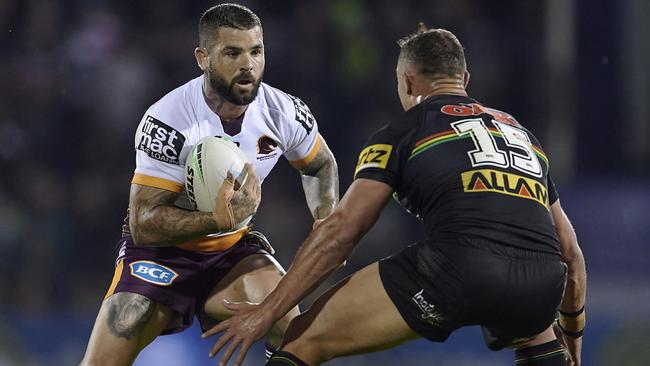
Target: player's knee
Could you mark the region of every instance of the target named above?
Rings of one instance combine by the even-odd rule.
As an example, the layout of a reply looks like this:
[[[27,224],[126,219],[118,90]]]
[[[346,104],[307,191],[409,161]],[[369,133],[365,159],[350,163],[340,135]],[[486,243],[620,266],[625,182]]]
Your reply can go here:
[[[139,335],[142,330],[151,318],[155,308],[155,303],[143,295],[132,293],[117,293],[106,300],[107,314],[106,320],[108,328],[113,335],[117,337],[129,340]]]
[[[314,318],[315,312],[309,311],[295,318],[289,325],[284,338],[282,349],[291,352],[298,352],[312,362],[317,361],[321,363],[336,357],[337,353],[336,348],[336,337],[332,337],[328,332],[328,327],[323,325],[321,319]]]

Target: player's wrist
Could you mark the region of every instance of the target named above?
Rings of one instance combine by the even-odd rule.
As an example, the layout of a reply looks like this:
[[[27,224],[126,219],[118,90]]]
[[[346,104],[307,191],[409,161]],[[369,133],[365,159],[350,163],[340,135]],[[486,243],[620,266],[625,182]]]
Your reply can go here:
[[[568,312],[559,310],[557,319],[556,320],[558,326],[563,333],[568,336],[574,338],[582,338],[586,324],[585,306],[577,311],[573,312]]]

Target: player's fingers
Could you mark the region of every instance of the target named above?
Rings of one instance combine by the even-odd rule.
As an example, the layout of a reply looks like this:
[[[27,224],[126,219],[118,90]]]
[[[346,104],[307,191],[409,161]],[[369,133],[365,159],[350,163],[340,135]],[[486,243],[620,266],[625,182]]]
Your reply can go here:
[[[230,186],[234,186],[235,180],[233,175],[231,171],[228,171],[227,174],[226,178],[224,179],[223,184],[226,184]]]
[[[241,339],[239,338],[235,338],[229,345],[226,349],[220,361],[219,365],[222,366],[226,366],[226,365],[234,352],[241,341]]]
[[[552,328],[557,339],[563,348],[568,351],[568,346],[565,339],[564,334],[556,323],[554,323]]]
[[[212,348],[209,353],[209,357],[212,358],[216,356],[216,355],[228,342],[230,340],[234,337],[234,334],[226,332],[221,336],[219,338],[215,344]]]
[[[260,184],[259,178],[255,172],[254,166],[247,162],[244,167],[247,174],[246,180],[243,186],[242,185],[242,190],[248,194],[254,193],[256,189]]]
[[[219,200],[219,198],[224,199],[228,201],[231,198],[234,193],[234,178],[231,172],[229,171],[228,170],[226,178],[224,179],[222,184],[217,194]]]
[[[228,328],[229,324],[229,320],[226,320],[221,322],[202,334],[202,338],[207,338],[218,333],[222,332]]]
[[[319,219],[315,220],[312,226],[312,230],[314,230],[326,219]]]
[[[245,339],[244,339],[236,360],[233,366],[240,366],[243,362],[248,351],[252,344],[249,340]]]
[[[255,186],[255,194],[257,198],[258,196],[258,205],[261,198],[261,183],[259,179],[259,177],[257,177],[258,182]]]

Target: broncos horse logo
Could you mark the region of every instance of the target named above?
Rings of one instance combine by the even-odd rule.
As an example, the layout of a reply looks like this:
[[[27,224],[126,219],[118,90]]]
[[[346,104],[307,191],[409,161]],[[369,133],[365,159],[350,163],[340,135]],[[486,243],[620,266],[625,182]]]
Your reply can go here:
[[[260,154],[266,155],[271,153],[277,148],[278,144],[276,141],[271,138],[267,136],[263,136],[258,139],[257,146],[257,153]]]

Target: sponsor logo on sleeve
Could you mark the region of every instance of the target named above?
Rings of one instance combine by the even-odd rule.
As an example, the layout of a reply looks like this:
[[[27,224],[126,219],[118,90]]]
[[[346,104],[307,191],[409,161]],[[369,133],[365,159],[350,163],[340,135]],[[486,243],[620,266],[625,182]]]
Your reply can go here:
[[[162,286],[168,286],[172,284],[174,280],[178,277],[177,273],[167,267],[161,265],[154,262],[142,260],[130,263],[130,274],[135,277],[150,283]]]
[[[293,101],[296,113],[295,116],[296,121],[300,123],[307,132],[308,135],[313,129],[315,123],[315,119],[307,105],[301,100],[299,98],[289,95]]]
[[[369,146],[362,150],[360,154],[357,166],[355,170],[355,175],[360,171],[367,168],[373,168],[386,169],[392,149],[392,145],[384,144],[375,144]]]
[[[186,138],[178,131],[155,118],[148,115],[145,119],[140,132],[141,138],[138,144],[137,149],[142,151],[152,158],[157,160],[176,165],[180,165],[180,154]]]

